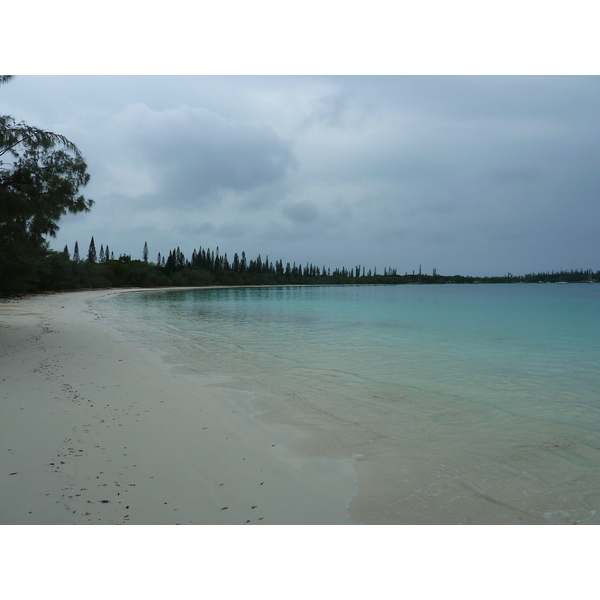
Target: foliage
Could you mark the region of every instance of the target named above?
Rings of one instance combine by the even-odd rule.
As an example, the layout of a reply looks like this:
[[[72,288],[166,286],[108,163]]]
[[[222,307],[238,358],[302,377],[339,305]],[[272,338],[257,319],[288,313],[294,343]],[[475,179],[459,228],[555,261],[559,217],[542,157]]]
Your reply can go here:
[[[42,262],[49,256],[45,236],[54,237],[58,229],[58,222],[65,214],[89,211],[94,201],[84,198],[78,191],[90,181],[86,164],[77,147],[64,136],[27,125],[7,115],[0,117],[0,292],[26,291],[37,285],[38,280],[44,277]],[[7,82],[7,76],[3,76],[0,83]]]
[[[192,252],[191,259],[187,259],[179,247],[170,251],[167,260],[160,259],[155,263],[144,261],[145,251],[141,260],[134,260],[128,255],[121,255],[118,260],[106,259],[102,262],[91,260],[78,260],[69,258],[68,251],[54,252],[45,248],[36,256],[40,266],[36,279],[29,282],[31,289],[50,290],[115,287],[137,287],[148,288],[172,286],[198,286],[217,285],[234,286],[267,285],[382,285],[449,284],[547,282],[568,281],[574,283],[600,279],[600,272],[593,273],[588,270],[562,271],[514,276],[509,273],[503,276],[482,278],[458,275],[449,276],[441,275],[435,269],[432,275],[424,274],[421,269],[399,276],[396,269],[388,267],[383,270],[383,274],[376,269],[370,270],[358,265],[350,269],[344,267],[333,269],[307,264],[301,267],[296,263],[271,262],[267,257],[263,260],[261,256],[248,260],[245,253],[235,254],[231,263],[225,255],[220,255],[218,247],[215,251],[201,248]]]
[[[93,235],[88,249],[88,259],[87,257],[88,262],[92,263],[96,263],[97,261],[97,255]]]

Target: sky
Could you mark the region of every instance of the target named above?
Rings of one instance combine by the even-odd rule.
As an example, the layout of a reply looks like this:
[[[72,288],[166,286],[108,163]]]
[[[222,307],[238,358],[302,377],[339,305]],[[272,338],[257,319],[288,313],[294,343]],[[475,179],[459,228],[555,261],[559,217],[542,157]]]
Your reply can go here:
[[[67,244],[71,252],[77,239],[81,254],[86,253],[91,237],[114,252],[139,258],[147,241],[151,260],[179,246],[187,257],[200,246],[232,255],[245,251],[247,256],[331,267],[397,268],[399,273],[421,269],[427,273],[483,275],[515,274],[569,268],[600,269],[600,78],[596,76],[450,76],[430,75],[342,76],[156,75],[150,76],[60,75],[22,75],[0,88],[0,113],[67,136],[84,153],[91,179],[83,194],[96,201],[91,213],[65,216],[51,247],[60,250]]]

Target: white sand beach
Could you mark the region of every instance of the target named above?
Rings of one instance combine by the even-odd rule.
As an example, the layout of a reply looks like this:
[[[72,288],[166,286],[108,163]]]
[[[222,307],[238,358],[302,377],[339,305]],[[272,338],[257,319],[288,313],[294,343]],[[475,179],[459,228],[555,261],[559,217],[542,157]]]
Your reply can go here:
[[[352,461],[300,456],[284,444],[291,431],[262,424],[228,393],[205,379],[175,372],[154,353],[138,347],[107,326],[90,309],[86,301],[99,295],[121,293],[125,290],[96,290],[5,299],[0,305],[0,524],[349,524],[348,504],[357,491]]]

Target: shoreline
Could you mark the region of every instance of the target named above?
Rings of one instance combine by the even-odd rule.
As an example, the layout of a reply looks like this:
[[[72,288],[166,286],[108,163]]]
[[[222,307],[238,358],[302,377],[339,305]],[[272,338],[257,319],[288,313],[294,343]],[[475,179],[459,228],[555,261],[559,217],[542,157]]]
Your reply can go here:
[[[243,409],[243,398],[210,384],[212,380],[175,372],[155,354],[128,341],[93,313],[86,301],[109,294],[151,290],[143,288],[116,288],[43,294],[5,300],[0,305],[0,395],[3,405],[0,427],[0,478],[0,524],[280,524],[352,524],[347,507],[358,491],[353,461],[303,456],[291,450],[285,442],[296,434],[289,428],[263,424]]]
[[[389,430],[376,421],[345,419],[343,414],[315,412],[258,386],[257,397],[227,373],[207,377],[184,367],[159,348],[143,345],[127,335],[127,321],[96,308],[95,300],[114,294],[155,291],[147,288],[112,288],[36,295],[2,300],[0,309],[0,524],[251,524],[478,525],[600,523],[590,486],[544,483],[547,473],[561,465],[556,443],[573,435],[562,428],[536,430],[528,418],[512,417],[511,436],[497,445],[492,406],[472,416],[469,403],[453,402],[453,425],[434,417],[449,410],[436,394],[426,396],[425,412],[408,402],[398,408]],[[569,480],[584,482],[595,459],[595,450],[584,440],[574,446],[585,460]],[[520,471],[503,457],[524,458],[532,468]],[[220,289],[216,287],[160,288],[160,290]]]

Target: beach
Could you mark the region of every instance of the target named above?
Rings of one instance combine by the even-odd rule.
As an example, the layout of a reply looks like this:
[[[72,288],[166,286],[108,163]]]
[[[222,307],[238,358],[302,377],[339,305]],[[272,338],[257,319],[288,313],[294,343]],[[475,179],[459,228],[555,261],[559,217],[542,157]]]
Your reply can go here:
[[[141,290],[110,289],[4,298],[0,306],[0,524],[45,524],[419,525],[598,524],[596,356],[595,337],[585,332],[596,297],[593,288],[547,291],[538,287],[445,287],[433,288],[221,288]],[[569,320],[556,332],[531,338],[520,325],[508,339],[497,334],[517,317],[532,319],[532,306],[542,321],[553,322],[554,306]],[[477,325],[468,329],[461,307],[467,302]],[[509,308],[502,317],[498,307],[506,298]],[[423,314],[433,321],[428,329],[423,324]]]
[[[311,457],[293,451],[287,442],[297,434],[290,428],[262,423],[244,407],[244,398],[213,384],[218,382],[173,370],[158,354],[136,345],[105,324],[86,302],[105,294],[133,293],[137,290],[99,290],[28,296],[0,302],[0,400],[3,408],[0,423],[0,524],[182,524],[351,524],[347,506],[357,491],[352,460]]]

